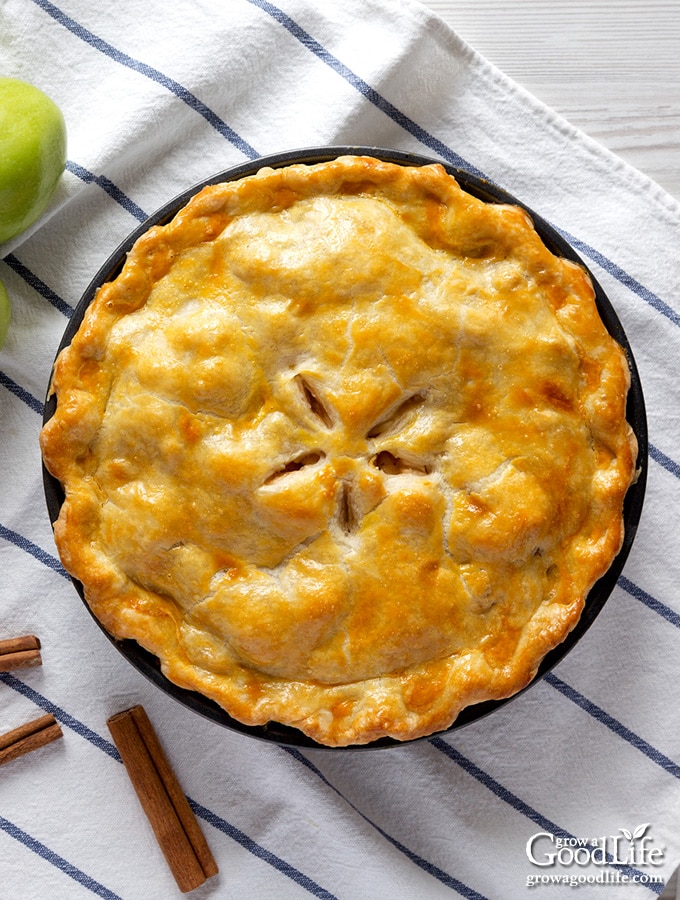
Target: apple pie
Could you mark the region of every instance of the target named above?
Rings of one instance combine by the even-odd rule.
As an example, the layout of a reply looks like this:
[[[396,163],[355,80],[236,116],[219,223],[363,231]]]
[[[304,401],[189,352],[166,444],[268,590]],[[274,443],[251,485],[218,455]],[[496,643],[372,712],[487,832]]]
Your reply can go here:
[[[607,571],[623,543],[623,499],[635,476],[637,443],[625,415],[630,372],[624,352],[601,321],[591,280],[583,267],[554,255],[540,239],[528,214],[517,206],[485,202],[467,193],[441,165],[408,166],[351,154],[325,162],[274,167],[200,190],[169,223],[149,228],[133,246],[119,275],[99,289],[72,341],[58,356],[51,381],[57,409],[40,434],[44,462],[66,493],[54,534],[63,565],[82,586],[91,611],[116,639],[132,638],[157,657],[169,681],[209,697],[241,723],[283,722],[326,746],[364,744],[383,737],[406,741],[448,728],[467,705],[510,696],[529,684],[544,657],[576,626],[591,586]]]

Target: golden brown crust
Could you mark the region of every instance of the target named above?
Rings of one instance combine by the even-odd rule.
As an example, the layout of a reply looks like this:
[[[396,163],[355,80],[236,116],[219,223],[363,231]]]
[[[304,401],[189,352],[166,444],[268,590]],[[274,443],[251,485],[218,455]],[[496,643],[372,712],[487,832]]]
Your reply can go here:
[[[623,540],[622,503],[635,469],[636,441],[624,417],[629,374],[625,356],[601,323],[587,273],[548,252],[522,209],[484,203],[463,192],[441,166],[403,167],[369,158],[346,157],[313,166],[295,165],[204,189],[166,226],[152,228],[133,248],[119,277],[99,290],[70,346],[58,357],[52,382],[58,408],[40,436],[45,463],[67,493],[54,533],[64,565],[83,584],[89,605],[108,630],[118,638],[133,638],[159,657],[171,681],[209,696],[244,723],[284,722],[329,746],[364,743],[387,735],[404,741],[446,728],[469,703],[509,696],[529,683],[542,659],[577,623],[589,588],[609,567]]]

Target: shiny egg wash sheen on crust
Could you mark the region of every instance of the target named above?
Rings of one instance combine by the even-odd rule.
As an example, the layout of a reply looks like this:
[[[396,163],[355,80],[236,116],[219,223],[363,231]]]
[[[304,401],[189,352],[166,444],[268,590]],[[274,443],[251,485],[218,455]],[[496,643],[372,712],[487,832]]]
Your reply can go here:
[[[134,245],[119,276],[99,289],[71,343],[59,355],[52,378],[57,410],[40,435],[44,462],[66,491],[54,535],[64,566],[82,585],[91,610],[114,637],[134,639],[160,659],[163,673],[175,684],[204,694],[246,725],[282,722],[329,746],[363,744],[385,736],[407,741],[448,727],[468,704],[511,696],[529,683],[545,655],[575,627],[591,585],[608,570],[623,541],[622,503],[635,471],[636,441],[625,415],[630,373],[623,351],[607,332],[597,311],[592,284],[582,267],[551,254],[520,207],[485,203],[467,194],[440,165],[403,166],[363,156],[344,156],[330,162],[289,165],[202,189],[167,225],[151,227]]]

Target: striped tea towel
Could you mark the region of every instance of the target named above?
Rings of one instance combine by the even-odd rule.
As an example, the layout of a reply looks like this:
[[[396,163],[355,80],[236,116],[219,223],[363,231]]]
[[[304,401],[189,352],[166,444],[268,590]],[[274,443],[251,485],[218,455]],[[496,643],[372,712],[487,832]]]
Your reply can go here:
[[[79,900],[90,897],[166,900],[179,894],[129,785],[105,724],[109,715],[139,702],[145,706],[197,814],[221,871],[194,894],[202,898],[340,898],[344,900],[558,897],[573,883],[580,897],[629,900],[657,895],[680,861],[680,564],[676,523],[680,491],[680,206],[660,188],[575,130],[492,67],[414,0],[172,0],[119,0],[104,5],[81,0],[0,0],[0,73],[31,81],[48,92],[64,111],[69,133],[68,166],[49,210],[32,230],[0,248],[0,274],[13,300],[13,320],[0,360],[0,638],[35,632],[43,641],[43,667],[0,675],[0,733],[49,710],[62,724],[64,739],[0,768],[0,900]],[[453,162],[502,185],[567,235],[605,288],[628,333],[645,388],[651,447],[646,503],[634,548],[609,602],[584,639],[548,677],[498,712],[457,732],[391,750],[342,752],[302,751],[257,742],[198,717],[158,691],[122,660],[88,615],[57,559],[43,496],[37,434],[52,360],[68,318],[94,273],[122,239],[146,216],[191,185],[230,166],[271,152],[329,144],[379,146],[412,151]]]

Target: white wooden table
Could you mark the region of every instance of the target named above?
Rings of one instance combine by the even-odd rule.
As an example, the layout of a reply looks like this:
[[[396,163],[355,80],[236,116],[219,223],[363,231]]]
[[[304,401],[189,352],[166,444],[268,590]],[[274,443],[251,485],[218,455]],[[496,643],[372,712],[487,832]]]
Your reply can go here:
[[[570,122],[659,183],[680,201],[680,0],[423,0],[424,4],[439,14],[459,35],[495,65]]]

